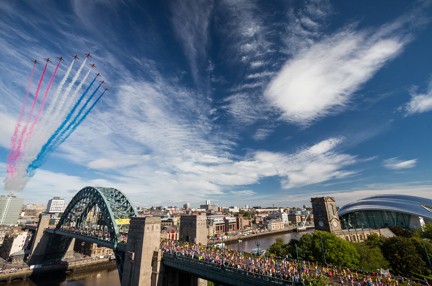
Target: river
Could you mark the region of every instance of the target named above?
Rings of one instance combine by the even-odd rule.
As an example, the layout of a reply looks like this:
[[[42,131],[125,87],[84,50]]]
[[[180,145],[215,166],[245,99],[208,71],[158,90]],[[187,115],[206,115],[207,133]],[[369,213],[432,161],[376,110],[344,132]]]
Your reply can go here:
[[[291,232],[266,236],[261,236],[257,238],[261,247],[258,248],[267,250],[275,241],[277,238],[281,238],[287,243],[292,239],[300,239],[300,237],[307,233],[311,233],[315,230],[312,229],[307,231],[298,233],[296,232]],[[252,238],[254,236],[249,236],[247,240],[242,237],[242,242],[235,241],[227,242],[226,244],[227,248],[234,250],[238,250],[246,252],[255,252],[257,248],[256,243],[257,242],[256,237]]]
[[[65,277],[53,277],[49,279],[42,277],[41,281],[33,281],[30,279],[23,281],[17,281],[2,284],[2,285],[15,286],[94,286],[120,286],[120,283],[117,269],[112,270],[101,270],[83,274],[75,274],[71,276],[66,275]],[[259,237],[260,249],[267,249],[274,243],[276,238],[282,238],[286,243],[293,239],[299,239],[304,234],[313,232],[313,230],[299,233],[292,232]],[[256,251],[256,237],[251,236],[247,239],[243,238],[241,244],[235,241],[226,243],[227,247],[234,250],[238,250],[248,252]]]

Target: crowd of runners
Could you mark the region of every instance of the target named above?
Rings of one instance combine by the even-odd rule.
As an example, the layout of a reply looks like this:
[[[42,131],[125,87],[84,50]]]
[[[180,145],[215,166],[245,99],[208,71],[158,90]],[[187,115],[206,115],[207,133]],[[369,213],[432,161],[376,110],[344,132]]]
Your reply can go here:
[[[389,286],[393,285],[397,286],[402,282],[406,282],[407,285],[411,285],[412,281],[402,277],[393,277],[389,275],[381,275],[378,273],[365,273],[361,271],[352,270],[345,268],[329,266],[319,266],[311,262],[303,261],[299,262],[285,258],[277,258],[273,256],[262,256],[258,257],[244,252],[226,249],[221,249],[209,246],[182,244],[172,241],[161,241],[161,250],[165,252],[215,264],[221,267],[229,267],[240,270],[246,271],[253,274],[259,274],[295,283],[300,282],[308,285],[319,276],[322,275],[328,278],[330,284],[337,285],[366,286]],[[422,284],[429,285],[428,280],[423,280]]]

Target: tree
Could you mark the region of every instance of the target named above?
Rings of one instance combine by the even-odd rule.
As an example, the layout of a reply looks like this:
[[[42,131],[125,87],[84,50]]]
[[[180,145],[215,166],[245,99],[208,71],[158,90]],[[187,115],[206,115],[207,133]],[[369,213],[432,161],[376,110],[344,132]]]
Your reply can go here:
[[[299,254],[301,258],[310,261],[316,261],[324,264],[324,258],[321,245],[321,238],[322,236],[323,245],[326,252],[326,262],[333,265],[353,268],[357,266],[359,262],[359,255],[354,246],[347,241],[331,233],[319,231],[315,231],[312,235],[308,234],[302,236],[299,242]]]
[[[428,222],[430,223],[426,223],[423,228],[423,232],[422,235],[424,238],[428,238],[428,239],[432,240],[432,222]]]
[[[403,228],[399,226],[393,226],[389,228],[396,236],[400,236],[408,238],[411,238],[412,236],[412,232]]]
[[[370,246],[365,243],[353,243],[356,249],[360,256],[358,265],[360,269],[370,271],[375,271],[378,269],[389,269],[389,262],[385,258],[381,250],[378,246]]]
[[[378,235],[374,233],[374,234],[369,235],[366,241],[365,242],[366,245],[372,248],[377,247],[381,249],[382,249],[383,246],[386,240],[387,239],[383,236],[378,236]]]
[[[402,275],[408,276],[414,273],[424,273],[422,257],[418,254],[415,246],[411,239],[399,236],[395,236],[386,240],[382,247],[383,253],[385,257],[390,264],[393,270]]]

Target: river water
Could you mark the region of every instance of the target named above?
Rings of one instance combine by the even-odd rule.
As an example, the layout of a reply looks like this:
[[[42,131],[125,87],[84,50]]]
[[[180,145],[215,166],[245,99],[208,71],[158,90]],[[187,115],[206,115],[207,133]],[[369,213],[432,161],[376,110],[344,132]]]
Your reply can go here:
[[[112,270],[102,270],[79,275],[78,274],[71,276],[46,278],[44,277],[40,277],[40,281],[33,281],[30,279],[23,281],[16,281],[9,283],[2,284],[2,285],[15,286],[94,286],[120,286],[120,283],[117,269]],[[267,249],[274,243],[276,238],[282,238],[286,243],[293,239],[298,239],[305,234],[313,232],[313,230],[307,230],[309,231],[298,233],[292,232],[259,237],[260,249]],[[230,242],[226,243],[227,248],[248,252],[256,251],[256,236],[251,236],[246,239],[243,237],[241,242]]]
[[[260,246],[260,250],[263,249],[267,250],[275,241],[278,238],[282,238],[287,244],[291,239],[295,239],[299,240],[301,236],[307,233],[311,233],[315,230],[312,229],[307,231],[298,233],[294,232],[285,233],[266,236],[262,236],[258,237],[258,239]],[[255,252],[257,248],[257,239],[253,235],[245,239],[243,236],[242,242],[234,241],[226,243],[226,247],[233,250],[237,250],[247,252]]]

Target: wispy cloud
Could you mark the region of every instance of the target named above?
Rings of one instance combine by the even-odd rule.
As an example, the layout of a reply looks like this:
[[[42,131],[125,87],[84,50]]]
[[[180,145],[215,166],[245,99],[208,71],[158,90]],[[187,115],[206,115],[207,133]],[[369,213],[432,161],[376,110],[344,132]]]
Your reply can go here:
[[[386,62],[398,55],[407,41],[398,35],[391,34],[384,37],[377,34],[370,35],[364,32],[344,31],[330,37],[312,46],[288,62],[268,86],[265,95],[273,105],[280,109],[282,119],[295,124],[306,126],[319,119],[346,107],[354,92],[360,89],[361,85],[371,78]]]
[[[422,113],[427,112],[432,110],[432,82],[431,82],[428,87],[425,93],[417,93],[414,89],[410,92],[411,96],[411,100],[406,104],[404,105],[405,115],[407,116],[412,115],[418,113]]]
[[[195,1],[185,1],[175,2],[171,8],[173,16],[171,19],[174,30],[183,47],[185,54],[188,59],[195,82],[200,87],[200,68],[204,66],[203,70],[206,70],[205,65],[208,62],[206,52],[206,48],[208,40],[208,32],[213,4],[212,1],[203,1],[197,0]],[[211,62],[207,67],[211,71],[213,68]]]
[[[394,157],[394,158],[387,159],[383,161],[383,164],[385,168],[393,170],[398,170],[412,168],[416,166],[418,159],[414,159],[405,161],[400,160],[398,157]]]

